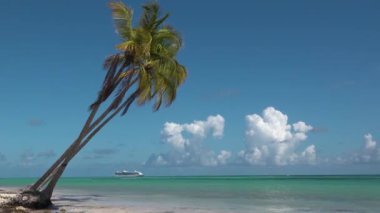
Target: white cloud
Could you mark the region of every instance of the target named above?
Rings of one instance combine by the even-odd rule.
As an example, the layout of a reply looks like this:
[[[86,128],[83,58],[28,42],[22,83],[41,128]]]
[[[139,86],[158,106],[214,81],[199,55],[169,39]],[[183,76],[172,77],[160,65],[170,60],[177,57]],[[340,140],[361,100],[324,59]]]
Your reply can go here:
[[[310,146],[300,153],[295,152],[301,141],[305,141],[307,138],[307,133],[314,128],[302,121],[297,122],[292,125],[288,124],[288,116],[272,107],[268,107],[263,112],[261,116],[256,114],[248,115],[246,117],[247,126],[246,135],[246,150],[242,150],[238,155],[244,161],[250,164],[257,164],[262,165],[267,164],[284,165],[302,163],[314,164],[316,160],[316,153],[314,144]]]
[[[205,138],[207,134],[211,131],[213,136],[216,138],[221,138],[223,137],[224,127],[224,119],[221,115],[218,115],[214,116],[209,116],[206,121],[195,121],[192,123],[183,125],[184,130],[198,137]]]
[[[165,159],[168,159],[170,156],[166,154],[151,154],[150,158],[145,162],[146,165],[163,166],[169,165],[169,162]]]
[[[230,151],[222,150],[218,156],[217,157],[218,162],[223,165],[227,164],[227,161],[231,158],[232,154]]]
[[[371,134],[368,134],[364,135],[365,140],[365,144],[364,148],[367,150],[372,150],[376,149],[376,145],[377,145],[376,141],[374,141],[372,136]]]
[[[168,163],[160,154],[156,159],[156,164],[159,165],[167,165]]]
[[[298,132],[302,132],[305,133],[313,129],[313,127],[309,125],[306,125],[304,122],[300,121],[292,125],[294,130]]]
[[[164,143],[168,144],[178,151],[184,151],[186,147],[190,145],[190,139],[185,139],[182,132],[186,132],[199,139],[204,139],[210,131],[215,138],[222,138],[224,129],[224,119],[220,114],[215,116],[209,116],[206,121],[195,121],[189,124],[179,124],[171,122],[164,123],[164,128],[161,133],[163,138]]]
[[[359,163],[369,163],[380,162],[380,148],[377,147],[377,142],[374,140],[372,135],[371,134],[367,134],[365,135],[364,136],[364,143],[362,149],[358,151],[353,153],[351,157],[349,157],[349,162],[351,161]]]
[[[244,162],[253,165],[259,165],[272,164],[276,165],[307,164],[315,164],[317,160],[317,154],[315,145],[310,145],[303,150],[299,150],[301,142],[306,140],[308,132],[314,128],[302,121],[291,124],[288,123],[288,116],[272,107],[268,107],[263,111],[262,115],[254,114],[246,116],[247,127],[246,132],[246,148],[238,153],[236,157]],[[195,121],[191,123],[181,124],[170,122],[165,123],[162,131],[161,131],[163,143],[169,145],[170,151],[166,153],[156,154],[152,154],[145,165],[197,165],[210,166],[225,165],[231,162],[236,162],[237,159],[233,159],[233,154],[229,151],[223,150],[218,153],[206,149],[204,145],[205,139],[209,137],[222,138],[224,130],[224,118],[220,115],[210,116],[205,121]]]
[[[185,149],[185,145],[188,144],[188,139],[187,141],[184,137],[183,139],[182,133],[184,130],[183,126],[179,124],[173,123],[165,123],[164,126],[164,128],[161,133],[163,138],[164,138],[164,142],[170,145],[174,148],[179,151],[183,151]]]
[[[307,161],[309,164],[313,164],[316,163],[316,157],[317,159],[315,145],[311,145],[309,146],[303,151],[301,155],[303,159]]]
[[[206,138],[210,136],[219,139],[223,137],[225,120],[220,114],[215,116],[210,116],[204,121],[197,121],[187,124],[179,124],[171,122],[165,123],[162,131],[161,132],[163,143],[169,145],[171,149],[170,152],[163,154],[152,154],[146,163],[146,165],[193,165],[214,166],[226,163],[231,156],[230,152],[224,150],[218,155],[213,152],[206,149],[203,143]]]

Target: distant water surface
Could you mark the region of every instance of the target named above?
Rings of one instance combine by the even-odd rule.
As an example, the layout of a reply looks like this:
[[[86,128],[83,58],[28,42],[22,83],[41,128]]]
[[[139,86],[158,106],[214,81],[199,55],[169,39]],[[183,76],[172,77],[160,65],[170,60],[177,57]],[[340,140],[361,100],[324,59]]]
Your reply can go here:
[[[91,200],[95,202],[101,202],[105,205],[122,205],[135,207],[144,206],[156,207],[164,212],[179,212],[183,211],[194,212],[234,212],[238,213],[249,212],[380,212],[380,176],[202,176],[198,177],[153,177],[131,178],[105,177],[83,178],[62,178],[57,187],[60,195],[54,199],[64,199],[76,202]],[[33,183],[34,179],[21,178],[0,179],[0,188],[15,187],[21,187]]]

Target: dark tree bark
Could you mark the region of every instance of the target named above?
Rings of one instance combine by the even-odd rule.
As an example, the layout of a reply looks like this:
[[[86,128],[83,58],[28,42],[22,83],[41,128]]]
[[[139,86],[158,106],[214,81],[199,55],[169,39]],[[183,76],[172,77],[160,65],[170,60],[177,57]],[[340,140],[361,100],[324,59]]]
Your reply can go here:
[[[118,114],[123,110],[126,112],[139,94],[138,90],[131,94],[132,95],[115,109],[112,108],[116,105],[112,102],[109,107],[91,124],[95,116],[99,106],[95,107],[85,124],[78,138],[46,172],[42,177],[35,182],[32,186],[28,187],[16,196],[16,197],[6,204],[8,206],[21,206],[34,209],[42,209],[47,208],[52,205],[51,198],[56,185],[58,181],[64,172],[69,162],[102,128]]]

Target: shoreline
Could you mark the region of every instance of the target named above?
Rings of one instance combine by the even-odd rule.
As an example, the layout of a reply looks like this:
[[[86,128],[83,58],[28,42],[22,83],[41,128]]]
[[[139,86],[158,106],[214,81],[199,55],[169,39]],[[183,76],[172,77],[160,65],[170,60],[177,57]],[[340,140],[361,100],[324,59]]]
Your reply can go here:
[[[298,177],[290,176],[278,178],[272,176],[260,177],[192,177],[180,178],[164,177],[133,179],[105,178],[63,178],[54,192],[52,199],[54,209],[31,212],[36,213],[53,213],[70,212],[77,213],[81,212],[130,213],[238,213],[254,212],[273,213],[299,213],[308,212],[312,213],[323,212],[377,212],[380,207],[380,176],[322,176],[316,176]],[[30,179],[0,179],[0,195],[10,196],[8,192],[16,192],[29,183]],[[10,211],[0,211],[6,213]]]

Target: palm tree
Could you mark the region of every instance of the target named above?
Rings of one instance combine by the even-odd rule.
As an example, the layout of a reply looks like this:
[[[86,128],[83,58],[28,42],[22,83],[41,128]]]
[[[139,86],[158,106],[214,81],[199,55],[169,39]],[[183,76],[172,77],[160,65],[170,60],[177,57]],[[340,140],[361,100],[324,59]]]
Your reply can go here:
[[[118,114],[125,115],[133,102],[137,102],[138,105],[142,105],[151,100],[154,100],[153,109],[155,112],[161,107],[162,103],[168,107],[175,100],[178,87],[184,82],[187,75],[185,67],[176,61],[176,55],[182,45],[182,41],[179,33],[169,26],[163,25],[164,21],[168,18],[168,14],[161,16],[159,6],[156,2],[147,4],[143,6],[143,13],[140,19],[138,26],[132,28],[132,19],[133,11],[121,2],[111,2],[109,5],[112,11],[112,15],[116,29],[122,41],[117,47],[118,51],[116,54],[110,56],[105,60],[104,67],[107,72],[97,98],[90,107],[90,114],[81,131],[78,137],[53,165],[32,185],[28,187],[14,200],[13,204],[21,205],[33,208],[44,208],[51,204],[50,200],[54,189],[59,179],[70,161],[93,137],[101,129],[113,118]],[[109,103],[103,112],[100,112],[101,105]]]

